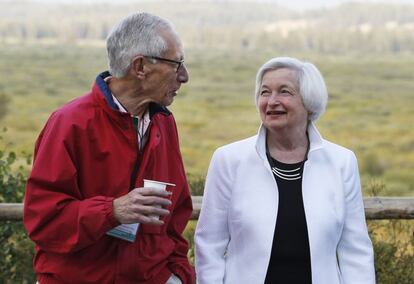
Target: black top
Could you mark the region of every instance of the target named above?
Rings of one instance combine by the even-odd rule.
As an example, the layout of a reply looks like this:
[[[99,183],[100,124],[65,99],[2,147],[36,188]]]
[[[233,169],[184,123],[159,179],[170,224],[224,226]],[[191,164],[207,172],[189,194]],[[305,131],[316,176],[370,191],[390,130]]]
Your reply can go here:
[[[278,186],[279,196],[279,205],[271,255],[266,277],[265,284],[311,284],[311,268],[309,244],[307,227],[302,195],[302,179],[303,169],[305,161],[293,164],[285,164],[273,159],[269,154],[268,159]]]

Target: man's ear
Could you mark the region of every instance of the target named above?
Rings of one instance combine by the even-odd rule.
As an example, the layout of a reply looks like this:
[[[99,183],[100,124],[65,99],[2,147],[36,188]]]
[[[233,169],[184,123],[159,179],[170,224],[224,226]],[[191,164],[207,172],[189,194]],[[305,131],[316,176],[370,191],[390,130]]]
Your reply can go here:
[[[144,79],[146,74],[145,75],[144,67],[145,63],[144,58],[143,56],[136,56],[132,61],[130,70],[132,71],[133,75],[139,79]]]

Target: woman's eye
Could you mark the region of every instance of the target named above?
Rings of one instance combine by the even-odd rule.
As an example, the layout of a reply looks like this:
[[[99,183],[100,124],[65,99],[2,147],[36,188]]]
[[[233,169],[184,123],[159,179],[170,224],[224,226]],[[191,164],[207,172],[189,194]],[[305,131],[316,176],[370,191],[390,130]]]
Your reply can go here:
[[[261,96],[267,96],[271,93],[267,90],[264,90],[261,92]]]
[[[281,94],[288,95],[292,94],[291,93],[290,91],[286,89],[282,89],[281,92]]]

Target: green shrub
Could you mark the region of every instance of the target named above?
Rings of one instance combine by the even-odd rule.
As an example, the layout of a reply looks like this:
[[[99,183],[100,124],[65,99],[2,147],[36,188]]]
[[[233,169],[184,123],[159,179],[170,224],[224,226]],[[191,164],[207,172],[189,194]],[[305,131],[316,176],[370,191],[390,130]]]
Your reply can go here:
[[[35,277],[32,268],[32,262],[34,249],[33,244],[29,239],[26,234],[23,227],[22,222],[6,221],[0,223],[0,283],[10,284],[21,283],[35,283]],[[13,169],[16,163],[16,156],[14,152],[6,152],[0,149],[0,202],[14,203],[18,202],[22,202],[23,198],[26,179],[23,166]],[[28,158],[26,163],[30,163],[30,158]]]
[[[414,283],[414,227],[413,221],[394,220],[388,221],[370,221],[369,224],[370,235],[373,242],[375,257],[375,267],[377,280],[377,284],[410,284]]]
[[[183,235],[187,240],[189,244],[189,248],[188,255],[187,253],[190,263],[194,265],[195,261],[195,247],[194,238],[195,230],[197,222],[195,221],[189,221],[187,225]]]
[[[372,176],[380,176],[384,174],[386,167],[386,166],[383,161],[381,161],[379,157],[375,154],[374,153],[370,153],[363,158],[363,169],[362,167],[363,172],[368,174]]]
[[[190,189],[191,195],[194,196],[202,196],[204,191],[205,178],[202,176],[196,175],[192,175],[187,173],[188,181]]]

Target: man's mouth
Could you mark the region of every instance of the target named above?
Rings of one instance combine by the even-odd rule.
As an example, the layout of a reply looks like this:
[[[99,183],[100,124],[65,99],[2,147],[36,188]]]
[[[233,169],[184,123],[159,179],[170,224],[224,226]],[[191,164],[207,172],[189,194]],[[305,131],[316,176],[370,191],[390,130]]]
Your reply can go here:
[[[169,93],[169,95],[173,97],[177,96],[178,92],[178,90],[176,90]]]

